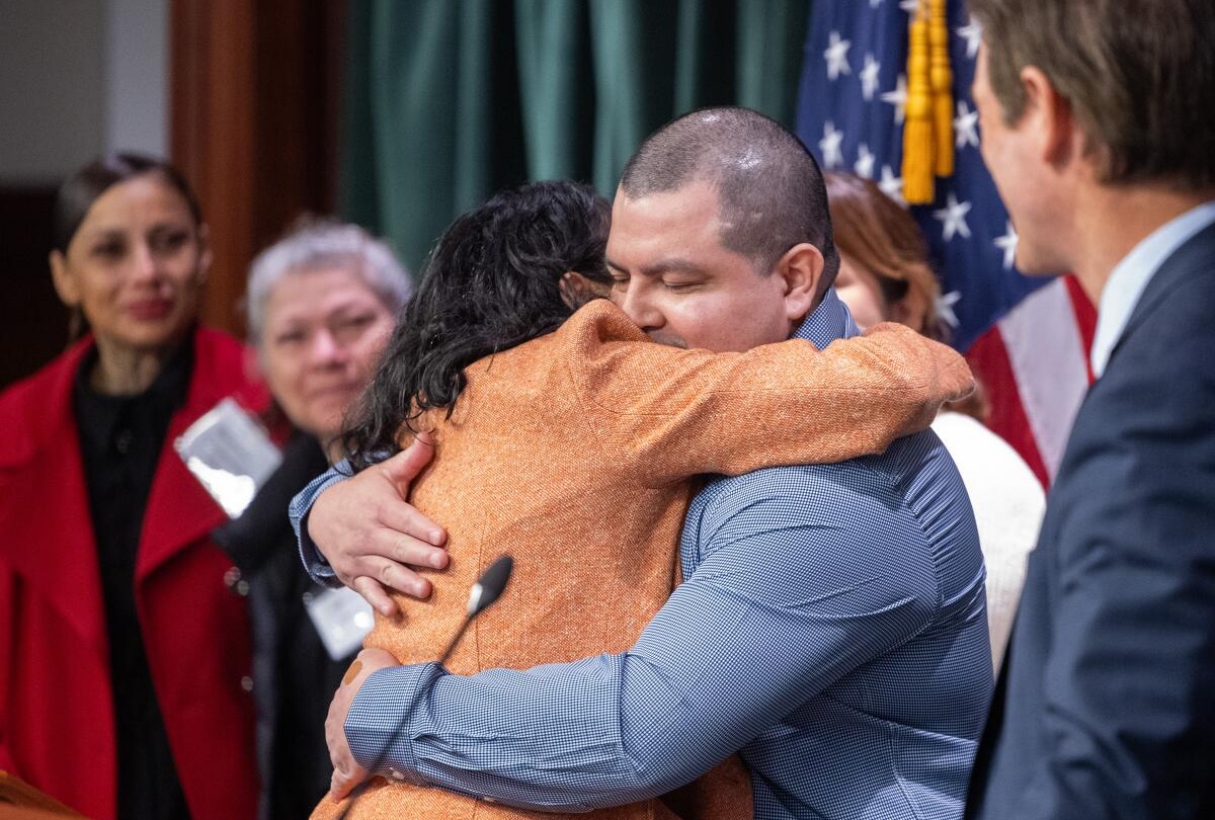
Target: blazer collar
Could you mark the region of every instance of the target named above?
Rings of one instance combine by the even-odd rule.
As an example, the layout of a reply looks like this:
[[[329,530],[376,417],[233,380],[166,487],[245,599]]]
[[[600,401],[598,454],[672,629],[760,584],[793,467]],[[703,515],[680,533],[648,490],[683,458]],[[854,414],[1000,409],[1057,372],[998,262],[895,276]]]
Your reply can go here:
[[[1215,223],[1212,223],[1188,240],[1166,259],[1147,284],[1130,315],[1118,341],[1110,352],[1110,361],[1115,357],[1119,348],[1147,319],[1163,302],[1169,295],[1182,286],[1185,280],[1198,277],[1215,277]]]

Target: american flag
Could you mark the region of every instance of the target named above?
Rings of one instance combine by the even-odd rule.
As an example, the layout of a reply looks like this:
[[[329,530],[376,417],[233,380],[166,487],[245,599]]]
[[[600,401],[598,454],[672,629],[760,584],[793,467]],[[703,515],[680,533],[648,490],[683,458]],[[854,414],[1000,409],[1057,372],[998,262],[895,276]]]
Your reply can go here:
[[[966,14],[964,0],[948,0],[947,13],[954,92],[955,175],[936,179],[935,203],[911,208],[927,237],[942,286],[941,312],[953,329],[952,343],[963,352],[987,387],[993,406],[989,425],[1015,448],[1047,487],[1058,466],[1074,415],[1091,379],[1087,356],[1095,323],[1094,309],[1072,277],[1049,279],[1023,277],[1013,265],[1017,236],[979,154],[978,118],[970,92],[982,29]],[[817,0],[812,7],[799,95],[797,133],[826,169],[848,170],[876,181],[886,193],[902,203],[901,166],[909,19],[917,0]]]

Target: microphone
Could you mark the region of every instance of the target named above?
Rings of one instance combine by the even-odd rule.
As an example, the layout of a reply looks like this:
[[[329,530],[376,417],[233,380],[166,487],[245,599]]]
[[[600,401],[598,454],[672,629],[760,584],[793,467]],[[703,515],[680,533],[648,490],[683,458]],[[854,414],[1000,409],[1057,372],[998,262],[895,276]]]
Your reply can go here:
[[[470,592],[467,616],[471,619],[494,603],[503,592],[510,578],[513,568],[513,558],[509,555],[503,555],[494,561],[472,588]]]
[[[513,558],[509,555],[502,555],[491,564],[471,588],[465,617],[449,644],[436,662],[441,666],[447,661],[459,643],[472,621],[498,599],[508,584],[513,567]],[[369,769],[373,776],[383,763],[391,747],[399,738],[421,698],[415,698],[401,716],[388,739],[384,744]],[[353,808],[355,803],[372,781],[368,778],[354,788],[348,797],[346,804],[335,820],[343,820]]]

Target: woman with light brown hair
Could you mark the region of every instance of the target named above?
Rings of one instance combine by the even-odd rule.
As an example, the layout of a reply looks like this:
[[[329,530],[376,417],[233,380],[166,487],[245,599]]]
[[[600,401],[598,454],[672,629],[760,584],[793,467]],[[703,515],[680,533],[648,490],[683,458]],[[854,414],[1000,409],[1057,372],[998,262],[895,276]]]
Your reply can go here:
[[[835,282],[836,292],[849,306],[854,318],[862,328],[884,321],[896,321],[938,341],[947,340],[948,328],[937,311],[940,287],[928,260],[928,248],[916,222],[898,203],[886,196],[874,182],[851,174],[829,173],[825,176],[836,244],[841,254],[841,266]]]
[[[834,287],[862,328],[883,321],[898,321],[935,340],[947,340],[949,331],[938,310],[941,288],[929,263],[927,245],[913,216],[883,192],[873,181],[849,174],[827,173],[825,177],[836,245],[842,261]],[[990,408],[978,382],[975,394],[959,402],[947,404],[932,426],[955,460],[973,505],[988,574],[986,588],[993,666],[997,670],[1004,653],[1025,574],[1025,557],[1033,547],[1045,508],[1044,492],[1030,469],[1011,447],[984,425]]]

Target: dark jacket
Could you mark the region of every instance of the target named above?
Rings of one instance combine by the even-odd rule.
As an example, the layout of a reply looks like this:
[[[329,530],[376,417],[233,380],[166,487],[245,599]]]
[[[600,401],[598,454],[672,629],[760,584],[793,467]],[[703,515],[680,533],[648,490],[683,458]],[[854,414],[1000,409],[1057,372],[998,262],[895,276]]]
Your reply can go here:
[[[1081,406],[1050,498],[1037,549],[1031,554],[1019,613],[971,783],[968,817],[993,818],[1215,818],[1215,517],[1215,226],[1209,226],[1175,252],[1149,281],[1106,368]]]
[[[262,820],[304,820],[328,788],[332,771],[324,735],[324,721],[333,695],[353,655],[338,662],[332,662],[305,608],[304,597],[323,590],[310,581],[302,565],[286,509],[292,497],[329,465],[315,438],[297,432],[283,449],[283,461],[241,516],[216,530],[214,538],[228,553],[242,573],[238,588],[246,594],[253,626],[254,662],[253,691],[257,709],[258,763],[265,783],[259,813]]]

